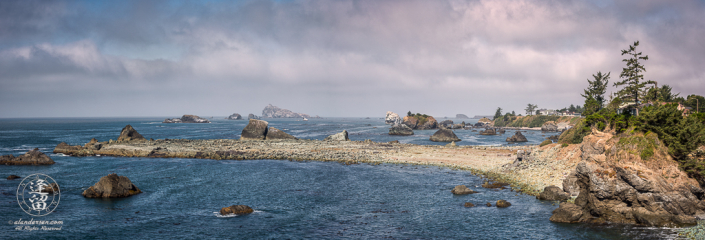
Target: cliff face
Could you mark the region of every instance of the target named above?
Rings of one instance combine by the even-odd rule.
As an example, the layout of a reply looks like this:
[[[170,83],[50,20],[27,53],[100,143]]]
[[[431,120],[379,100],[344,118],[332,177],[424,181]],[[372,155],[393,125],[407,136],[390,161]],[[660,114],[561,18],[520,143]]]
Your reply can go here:
[[[667,154],[667,149],[654,133],[643,134],[639,133],[614,135],[610,133],[593,130],[593,133],[584,138],[577,152],[581,159],[574,171],[566,177],[563,183],[563,190],[568,191],[579,192],[573,203],[562,203],[549,220],[556,222],[606,222],[647,225],[652,226],[670,226],[695,223],[697,219],[705,216],[705,192],[694,179],[690,178],[678,168],[678,163]]]
[[[289,110],[280,108],[270,104],[264,108],[262,112],[262,118],[309,118],[311,117],[307,114],[296,113]]]

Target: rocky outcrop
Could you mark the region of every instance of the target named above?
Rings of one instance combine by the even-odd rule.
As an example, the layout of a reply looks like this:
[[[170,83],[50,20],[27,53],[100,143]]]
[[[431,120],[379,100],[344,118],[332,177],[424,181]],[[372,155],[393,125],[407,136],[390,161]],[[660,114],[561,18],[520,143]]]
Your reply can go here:
[[[454,133],[451,129],[446,129],[444,128],[439,130],[430,137],[430,140],[436,142],[451,142],[455,141],[456,142],[461,141]]]
[[[418,123],[418,119],[414,117],[409,116],[405,116],[403,119],[402,124],[406,125],[407,126],[412,129],[414,129],[416,128]]]
[[[559,132],[557,124],[553,121],[549,121],[545,123],[541,126],[541,131],[546,132]]]
[[[262,120],[250,119],[248,124],[242,131],[240,140],[265,140],[267,134],[268,128],[268,122]]]
[[[131,125],[127,125],[122,129],[117,141],[131,141],[146,140],[143,136],[136,131]],[[92,141],[92,143],[97,143],[97,139],[96,141],[94,138],[95,142]]]
[[[248,115],[248,120],[254,119],[258,120],[261,118],[251,113]]]
[[[562,201],[566,200],[570,198],[569,194],[565,192],[560,188],[556,186],[552,185],[544,188],[544,189],[536,198],[540,200],[555,201]]]
[[[477,193],[477,192],[472,190],[468,188],[464,185],[457,185],[459,186],[455,186],[454,189],[451,190],[452,193],[458,195],[463,195]]]
[[[488,128],[485,130],[478,133],[481,135],[497,135],[497,133],[494,128]]]
[[[495,207],[501,208],[505,208],[511,206],[511,203],[510,203],[505,200],[498,200],[495,205],[497,206]]]
[[[454,124],[452,120],[445,120],[443,121],[438,124],[440,128],[450,128],[452,129]]]
[[[573,180],[570,176],[564,180],[564,187],[572,185],[566,181],[575,181],[579,187],[579,194],[573,203],[562,203],[549,220],[556,222],[607,222],[653,226],[675,226],[683,224],[694,224],[697,216],[705,215],[705,192],[694,179],[690,178],[667,153],[667,149],[654,133],[644,134],[639,133],[625,134],[618,136],[593,130],[593,133],[583,138],[581,161],[576,167]]]
[[[0,165],[50,165],[56,163],[44,153],[40,152],[38,148],[34,148],[36,149],[29,151],[26,153],[15,158],[12,154],[8,155],[0,156]]]
[[[345,130],[342,131],[342,132],[335,134],[329,136],[324,139],[324,141],[350,141],[350,139],[348,137],[348,132]]]
[[[210,121],[204,118],[194,115],[183,115],[181,118],[167,119],[164,120],[163,123],[210,123]]]
[[[277,140],[277,139],[281,140],[292,139],[296,139],[296,138],[280,130],[273,127],[269,127],[269,129],[266,133],[266,135],[265,139],[268,140]]]
[[[231,205],[233,206],[221,208],[220,213],[222,215],[226,215],[233,214],[238,215],[249,214],[255,211],[250,207],[245,205]]]
[[[452,128],[455,129],[461,129],[465,128],[465,122],[463,122],[459,124],[454,124]]]
[[[459,119],[469,119],[469,117],[467,115],[463,114],[456,114],[456,118]]]
[[[127,197],[141,193],[142,191],[133,184],[127,177],[123,176],[119,176],[114,173],[108,175],[101,178],[95,185],[90,187],[83,192],[82,195],[87,198],[118,198]]]
[[[402,123],[402,120],[398,114],[390,111],[389,110],[386,114],[385,120],[385,124],[398,125]]]
[[[425,115],[413,115],[411,116],[405,116],[403,119],[402,123],[415,130],[420,130],[437,129],[439,125],[435,118],[431,116]]]
[[[264,108],[262,112],[262,118],[309,118],[311,117],[307,114],[296,113],[289,110],[280,108],[271,104],[270,104]]]
[[[243,119],[241,115],[237,113],[235,113],[231,115],[226,118],[228,120],[241,120]]]
[[[417,129],[419,130],[436,129],[438,128],[438,124],[435,118],[431,116],[429,116],[423,124],[419,126],[417,124]]]
[[[400,135],[404,136],[413,135],[414,133],[412,129],[404,124],[396,124],[398,125],[393,125],[389,130],[389,135]]]
[[[522,131],[517,131],[514,135],[506,139],[507,142],[528,142],[528,141],[525,136],[520,132]]]

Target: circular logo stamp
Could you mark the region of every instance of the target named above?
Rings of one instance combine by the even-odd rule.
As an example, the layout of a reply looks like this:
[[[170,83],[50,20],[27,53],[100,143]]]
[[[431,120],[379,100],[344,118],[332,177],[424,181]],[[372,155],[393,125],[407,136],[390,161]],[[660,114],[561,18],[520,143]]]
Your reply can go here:
[[[58,206],[60,198],[60,191],[59,186],[54,179],[47,175],[37,173],[25,177],[19,185],[17,191],[17,199],[20,206],[27,214],[34,216],[44,216],[50,214]]]

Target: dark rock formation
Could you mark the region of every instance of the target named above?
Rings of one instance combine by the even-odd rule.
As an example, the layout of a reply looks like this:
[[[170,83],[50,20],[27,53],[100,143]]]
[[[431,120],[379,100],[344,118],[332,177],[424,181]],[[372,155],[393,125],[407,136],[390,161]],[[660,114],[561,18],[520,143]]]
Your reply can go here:
[[[569,198],[569,194],[565,192],[560,188],[556,186],[552,185],[544,188],[543,192],[540,193],[536,198],[540,200],[557,201],[564,201],[568,199]]]
[[[0,156],[0,165],[50,165],[55,163],[53,160],[43,153],[38,150],[38,147],[33,150],[29,151],[26,153],[15,158],[12,154],[8,155]]]
[[[233,206],[221,208],[220,213],[222,215],[234,214],[237,215],[249,214],[253,212],[254,212],[254,210],[248,206],[244,205],[233,205]]]
[[[231,115],[226,118],[226,119],[231,120],[242,120],[242,116],[240,114],[236,113],[235,113]]]
[[[240,140],[265,140],[267,134],[268,126],[268,122],[262,120],[250,119],[248,124],[242,131]]]
[[[583,211],[581,207],[575,204],[566,202],[561,202],[558,208],[552,212],[552,215],[549,220],[553,222],[571,223],[575,223],[580,222],[583,215]],[[583,219],[586,220],[588,219]]]
[[[251,113],[248,115],[248,120],[254,119],[258,119],[257,120],[261,118]]]
[[[7,180],[13,180],[18,178],[22,178],[19,176],[15,175],[11,175],[7,177]]]
[[[497,134],[494,128],[488,128],[485,130],[478,133],[481,135],[497,135]]]
[[[554,121],[549,121],[545,123],[541,126],[541,131],[546,132],[556,132],[558,131],[558,127]]]
[[[454,123],[453,122],[452,120],[445,120],[443,121],[438,124],[440,128],[453,128]]]
[[[402,123],[402,120],[398,114],[390,111],[389,110],[386,114],[385,120],[385,124],[398,125]]]
[[[58,194],[60,193],[60,189],[57,183],[51,183],[46,187],[41,190],[41,192],[52,194]]]
[[[296,138],[280,130],[273,127],[269,127],[269,129],[266,133],[266,140],[283,139],[296,139]]]
[[[459,186],[455,186],[455,188],[451,190],[452,193],[458,195],[463,195],[477,193],[477,192],[472,190],[468,188],[464,185],[457,185]]]
[[[464,207],[468,208],[471,207],[475,207],[475,205],[473,203],[467,202],[464,204]]]
[[[496,203],[496,207],[501,208],[505,208],[511,206],[511,203],[508,202],[504,200],[498,200]]]
[[[311,117],[307,114],[295,113],[289,110],[280,108],[272,105],[273,104],[270,104],[264,108],[262,112],[262,118],[308,118]]]
[[[324,141],[350,141],[350,139],[348,137],[348,132],[345,130],[342,131],[342,132],[335,134],[329,136],[324,139]]]
[[[469,119],[469,117],[467,115],[463,114],[456,114],[456,118],[459,119]]]
[[[445,129],[440,129],[430,137],[430,140],[436,142],[451,142],[455,141],[456,142],[461,141],[454,133],[451,129],[447,129],[443,128]]]
[[[87,198],[116,198],[127,197],[141,193],[142,191],[135,186],[127,177],[123,176],[119,176],[114,173],[108,175],[101,178],[95,185],[90,187],[83,192],[83,196]]]
[[[487,207],[491,207],[492,206],[491,203],[487,202],[486,205]]]
[[[507,142],[528,142],[528,141],[524,135],[519,131],[517,131],[514,135],[506,139]]]
[[[413,135],[414,133],[412,129],[404,124],[396,124],[398,125],[393,125],[389,130],[389,135],[400,135],[404,136]]]
[[[143,136],[136,131],[131,125],[126,125],[122,130],[117,140],[118,141],[125,141],[142,140],[146,140]],[[95,142],[92,141],[92,143],[98,143],[96,139]]]
[[[210,121],[204,118],[194,115],[183,115],[181,118],[167,119],[164,120],[163,123],[210,123]]]
[[[503,128],[501,128],[495,132],[499,133],[497,134],[503,134],[507,131]]]

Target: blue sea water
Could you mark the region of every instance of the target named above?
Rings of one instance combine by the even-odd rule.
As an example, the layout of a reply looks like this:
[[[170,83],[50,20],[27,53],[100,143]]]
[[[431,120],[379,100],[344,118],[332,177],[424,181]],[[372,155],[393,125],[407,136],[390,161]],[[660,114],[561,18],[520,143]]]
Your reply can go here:
[[[166,138],[207,139],[238,138],[247,121],[226,120],[221,117],[212,119],[212,124],[161,124],[164,118],[0,119],[0,154],[20,155],[36,147],[47,154],[57,163],[49,166],[0,166],[0,239],[66,238],[70,239],[95,238],[124,239],[214,239],[230,238],[241,239],[379,239],[383,238],[400,239],[666,239],[675,237],[674,229],[640,227],[620,225],[560,224],[547,221],[557,205],[508,190],[492,190],[479,187],[485,180],[466,171],[426,166],[384,164],[375,166],[366,164],[348,165],[329,162],[295,162],[276,160],[219,161],[204,159],[181,159],[106,157],[71,157],[51,153],[57,143],[66,142],[72,145],[84,144],[93,138],[103,141],[116,138],[123,127],[129,123],[146,138],[162,139]],[[388,127],[382,119],[340,118],[302,120],[291,119],[267,119],[271,125],[302,139],[320,139],[346,129],[353,140],[393,141],[418,144],[440,144],[428,140],[433,130],[418,131],[412,136],[387,136]],[[61,186],[61,200],[54,213],[41,217],[33,217],[23,212],[15,199],[19,180],[4,180],[12,174],[24,177],[34,173],[48,174]],[[80,194],[110,172],[129,177],[144,193],[121,199],[86,199]],[[469,130],[454,130],[461,140],[458,145],[503,145],[514,130],[498,136],[481,136]],[[17,226],[10,222],[20,220],[62,221],[61,230],[43,231],[16,230]],[[240,204],[251,206],[256,212],[246,216],[223,217],[217,214],[220,208]],[[449,190],[461,183],[480,193],[455,197]],[[528,144],[538,144],[549,135],[536,131],[527,131]],[[483,206],[488,202],[494,203],[500,199],[508,200],[513,206],[503,209]],[[473,202],[477,207],[465,208],[464,202]]]

